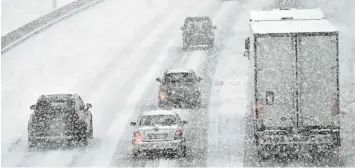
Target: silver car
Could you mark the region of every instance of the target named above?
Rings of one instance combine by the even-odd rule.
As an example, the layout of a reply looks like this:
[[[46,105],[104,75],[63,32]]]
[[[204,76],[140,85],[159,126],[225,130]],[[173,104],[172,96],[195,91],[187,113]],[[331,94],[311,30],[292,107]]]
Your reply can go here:
[[[133,143],[133,153],[134,157],[138,157],[141,154],[147,153],[148,151],[153,152],[158,152],[158,151],[175,153],[181,157],[185,157],[186,147],[185,145],[184,128],[188,121],[183,121],[176,112],[173,111],[161,110],[142,112],[138,118],[137,122],[131,122],[130,125],[134,127],[132,145]]]

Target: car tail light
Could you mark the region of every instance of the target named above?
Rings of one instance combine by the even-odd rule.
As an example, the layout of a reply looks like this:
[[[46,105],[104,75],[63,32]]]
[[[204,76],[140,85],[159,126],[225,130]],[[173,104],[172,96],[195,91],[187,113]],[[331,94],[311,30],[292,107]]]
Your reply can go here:
[[[258,99],[256,103],[256,119],[262,119],[264,115],[265,109],[265,105],[263,100],[262,99]]]
[[[337,94],[334,94],[334,96],[332,102],[332,113],[334,116],[339,114],[340,113],[339,104],[339,100]]]
[[[177,140],[182,139],[182,134],[183,134],[182,130],[178,129],[175,131],[175,135],[174,139]]]
[[[134,141],[137,142],[141,142],[142,140],[142,136],[140,132],[135,132],[134,135]]]
[[[160,96],[159,94],[161,100],[167,100],[167,94],[166,90],[161,90],[160,92]]]

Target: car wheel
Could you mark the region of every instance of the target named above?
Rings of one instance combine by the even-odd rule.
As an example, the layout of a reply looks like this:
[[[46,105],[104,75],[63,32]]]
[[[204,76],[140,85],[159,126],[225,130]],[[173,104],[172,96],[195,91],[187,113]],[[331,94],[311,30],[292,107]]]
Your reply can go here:
[[[188,47],[188,43],[184,41],[183,44],[183,48],[182,46],[183,51],[186,51]]]
[[[31,139],[33,138],[28,137],[28,150],[30,151],[34,151],[35,150],[37,146],[33,140]]]
[[[92,116],[91,114],[90,125],[90,129],[88,134],[90,134],[88,136],[91,141],[93,138],[93,125]]]
[[[181,157],[186,157],[186,146],[185,145],[181,147],[182,148],[178,150],[178,156]]]
[[[208,47],[209,49],[213,49],[214,47],[214,40],[213,40],[209,43]]]
[[[139,159],[141,154],[141,152],[137,151],[133,151],[133,158]]]

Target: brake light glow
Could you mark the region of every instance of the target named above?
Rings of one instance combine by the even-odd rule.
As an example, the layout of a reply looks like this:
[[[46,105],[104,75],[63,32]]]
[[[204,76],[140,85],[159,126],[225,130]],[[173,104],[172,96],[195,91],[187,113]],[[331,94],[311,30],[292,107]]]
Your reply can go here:
[[[134,141],[137,142],[141,142],[142,140],[142,136],[140,132],[135,132],[134,135]]]
[[[183,134],[182,130],[178,129],[175,131],[175,135],[174,140],[182,139],[182,134]]]
[[[265,105],[263,101],[261,100],[263,99],[258,99],[256,103],[256,119],[262,119],[264,115],[265,109]]]
[[[332,95],[334,96],[332,102],[332,113],[334,116],[339,114],[340,113],[339,104],[338,98],[336,94]]]
[[[160,99],[163,100],[167,100],[167,94],[166,90],[162,90],[160,93]]]

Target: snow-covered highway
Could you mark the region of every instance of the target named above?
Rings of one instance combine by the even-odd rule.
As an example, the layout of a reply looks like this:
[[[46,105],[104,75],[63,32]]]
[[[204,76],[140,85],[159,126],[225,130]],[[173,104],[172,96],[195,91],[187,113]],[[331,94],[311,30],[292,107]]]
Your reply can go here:
[[[99,4],[67,19],[35,36],[2,55],[2,122],[2,152],[2,166],[56,166],[107,166],[130,167],[184,167],[257,166],[253,151],[244,152],[252,148],[247,147],[249,136],[245,136],[247,95],[248,61],[243,55],[244,49],[244,40],[248,33],[249,10],[267,8],[273,4],[269,0],[240,0],[223,2],[215,0],[107,0]],[[155,78],[160,77],[168,68],[191,68],[204,78],[202,83],[203,101],[202,109],[181,111],[186,114],[189,125],[187,132],[187,158],[150,158],[137,160],[132,157],[132,132],[128,122],[136,120],[137,114],[143,110],[156,108],[158,88]],[[94,146],[84,149],[27,152],[27,125],[30,113],[30,107],[40,95],[50,93],[78,93],[85,101],[93,104]],[[217,27],[216,34],[217,40],[215,49],[208,51],[203,50],[182,52],[181,27],[186,16],[198,16],[209,15]],[[354,143],[355,126],[348,124],[345,132],[344,166],[355,166]],[[354,24],[336,23],[347,33],[354,28]],[[355,47],[355,37],[344,36],[348,41],[343,42],[350,47]],[[277,166],[301,166],[306,164],[300,161],[296,163],[283,163]],[[346,68],[342,71],[347,75],[352,71]],[[343,63],[352,59],[344,56]],[[264,163],[274,167],[275,163]]]

